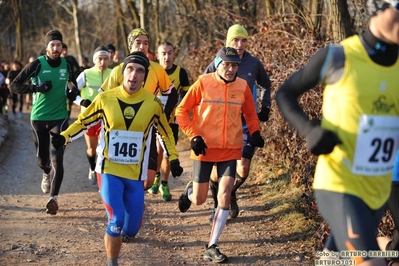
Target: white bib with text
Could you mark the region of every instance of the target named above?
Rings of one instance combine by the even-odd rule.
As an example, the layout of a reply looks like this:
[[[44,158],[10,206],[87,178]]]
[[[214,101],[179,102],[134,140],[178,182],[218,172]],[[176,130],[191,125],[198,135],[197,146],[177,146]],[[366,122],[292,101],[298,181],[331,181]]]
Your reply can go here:
[[[399,143],[399,117],[389,116],[361,115],[359,119],[359,125],[352,169],[352,173],[361,175],[370,176],[389,174],[392,170]]]
[[[143,138],[143,133],[141,132],[130,131],[120,130],[111,130],[110,132],[109,141],[108,158],[111,162],[122,164],[139,164],[140,160]]]

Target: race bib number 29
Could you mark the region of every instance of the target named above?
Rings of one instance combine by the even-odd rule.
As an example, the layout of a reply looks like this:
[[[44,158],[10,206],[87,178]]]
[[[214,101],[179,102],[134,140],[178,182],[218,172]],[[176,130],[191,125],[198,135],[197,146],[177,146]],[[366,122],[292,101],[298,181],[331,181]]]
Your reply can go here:
[[[140,161],[143,137],[143,132],[137,132],[121,130],[111,130],[110,133],[109,140],[108,159],[114,163],[125,164],[138,164]]]
[[[352,172],[356,174],[369,176],[389,174],[392,170],[399,143],[399,117],[385,116],[361,115],[359,121],[358,132],[353,164]]]

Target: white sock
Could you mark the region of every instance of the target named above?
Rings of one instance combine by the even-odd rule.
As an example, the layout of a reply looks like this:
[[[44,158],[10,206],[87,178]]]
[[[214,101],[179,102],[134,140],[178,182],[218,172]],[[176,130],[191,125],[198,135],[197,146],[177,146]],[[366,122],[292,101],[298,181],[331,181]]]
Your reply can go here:
[[[219,206],[216,210],[215,215],[213,220],[213,224],[211,234],[210,240],[208,246],[209,247],[214,244],[216,244],[226,224],[228,217],[229,213],[229,209],[221,209]]]

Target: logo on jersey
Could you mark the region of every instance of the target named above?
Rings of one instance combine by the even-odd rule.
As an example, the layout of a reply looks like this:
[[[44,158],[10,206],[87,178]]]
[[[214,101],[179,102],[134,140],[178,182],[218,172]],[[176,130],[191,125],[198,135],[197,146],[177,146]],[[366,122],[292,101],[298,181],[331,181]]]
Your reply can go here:
[[[387,101],[387,97],[384,95],[380,95],[377,100],[373,102],[373,111],[376,113],[389,113],[392,108],[394,108],[394,104]]]
[[[135,110],[130,106],[128,106],[124,109],[123,114],[126,119],[132,119],[135,115]]]
[[[51,73],[51,70],[43,70],[42,73],[43,74]]]

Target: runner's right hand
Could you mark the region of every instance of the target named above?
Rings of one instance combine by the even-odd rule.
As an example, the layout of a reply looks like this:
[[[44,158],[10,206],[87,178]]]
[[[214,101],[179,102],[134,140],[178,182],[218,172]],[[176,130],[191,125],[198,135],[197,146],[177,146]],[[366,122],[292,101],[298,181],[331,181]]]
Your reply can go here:
[[[207,149],[207,146],[204,141],[202,137],[200,136],[195,136],[195,137],[191,139],[191,148],[194,152],[196,156],[201,155],[199,154],[206,155],[206,153],[205,149]]]
[[[50,81],[46,81],[41,84],[39,85],[33,85],[32,89],[34,93],[35,92],[47,92],[51,90],[52,86],[52,82]]]
[[[57,133],[51,132],[50,130],[50,135],[52,136],[51,141],[51,142],[56,150],[57,150],[64,146],[66,141],[65,137]]]
[[[178,177],[182,174],[183,170],[183,169],[180,165],[180,161],[177,159],[170,161],[170,166],[171,172],[173,177]]]

